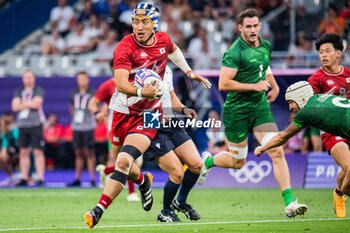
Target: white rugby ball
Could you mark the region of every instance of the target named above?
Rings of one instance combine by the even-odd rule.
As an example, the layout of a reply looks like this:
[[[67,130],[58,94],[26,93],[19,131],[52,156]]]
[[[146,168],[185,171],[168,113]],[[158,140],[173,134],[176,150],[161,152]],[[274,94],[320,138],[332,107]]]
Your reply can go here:
[[[158,97],[162,96],[164,92],[164,87],[163,82],[160,76],[155,72],[149,69],[140,69],[136,74],[134,80],[134,85],[139,88],[142,88],[148,83],[154,86],[158,83],[159,85],[159,92]]]

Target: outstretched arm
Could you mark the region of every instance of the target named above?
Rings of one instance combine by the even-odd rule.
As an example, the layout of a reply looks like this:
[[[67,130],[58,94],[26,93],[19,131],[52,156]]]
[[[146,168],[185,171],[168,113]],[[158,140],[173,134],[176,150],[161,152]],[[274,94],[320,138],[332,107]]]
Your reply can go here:
[[[295,135],[300,131],[303,129],[299,127],[292,123],[291,123],[288,128],[284,131],[279,133],[264,145],[262,146],[257,147],[254,152],[257,157],[258,155],[258,157],[266,151],[272,148],[276,147],[281,146],[286,143],[289,139]]]
[[[171,52],[170,52],[168,56],[170,60],[182,70],[187,76],[189,78],[200,83],[205,88],[211,88],[212,84],[205,78],[194,72],[189,66],[183,54],[176,44],[173,44],[173,48]]]

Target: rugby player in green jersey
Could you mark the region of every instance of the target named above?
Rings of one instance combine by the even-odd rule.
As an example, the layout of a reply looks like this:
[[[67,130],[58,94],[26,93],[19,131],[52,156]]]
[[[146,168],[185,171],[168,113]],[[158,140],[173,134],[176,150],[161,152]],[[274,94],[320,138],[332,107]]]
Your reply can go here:
[[[219,80],[219,90],[228,92],[227,98],[223,110],[223,119],[225,127],[225,134],[228,141],[229,152],[223,151],[212,157],[208,152],[203,152],[203,158],[205,166],[202,167],[201,173],[197,183],[202,184],[206,177],[210,168],[214,166],[238,169],[242,168],[246,161],[248,149],[248,137],[252,132],[259,142],[263,145],[279,132],[269,106],[277,97],[279,93],[279,88],[273,76],[269,66],[271,51],[271,46],[269,42],[258,37],[261,27],[260,16],[257,10],[253,9],[248,9],[240,13],[238,28],[242,35],[234,42],[224,55]],[[289,217],[293,217],[304,214],[307,210],[307,206],[294,201],[291,188],[289,171],[282,147],[279,147],[268,151],[273,163],[273,169],[276,181],[279,185],[285,204],[285,214]],[[266,93],[271,88],[267,95]]]
[[[300,81],[287,88],[285,97],[288,102],[290,110],[297,113],[293,120],[293,121],[285,131],[279,133],[264,145],[256,148],[254,152],[257,156],[272,148],[280,146],[287,142],[292,137],[308,125],[319,129],[333,135],[337,135],[346,139],[346,143],[350,144],[350,100],[344,97],[327,94],[314,94],[311,85],[305,81]],[[341,160],[335,159],[336,163],[344,170],[345,174],[343,181],[340,188],[343,193],[350,196],[350,158],[345,157]]]

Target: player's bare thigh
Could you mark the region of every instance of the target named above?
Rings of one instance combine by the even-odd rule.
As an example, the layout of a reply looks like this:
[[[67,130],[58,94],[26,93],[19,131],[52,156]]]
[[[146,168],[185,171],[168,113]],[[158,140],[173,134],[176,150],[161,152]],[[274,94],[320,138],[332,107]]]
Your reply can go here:
[[[191,172],[196,173],[194,174],[199,174],[203,164],[202,160],[200,159],[200,155],[193,141],[191,140],[187,140],[186,142],[174,149],[175,154],[178,156],[181,161],[187,165]]]
[[[160,168],[164,171],[169,174],[169,177],[171,181],[177,184],[181,184],[183,177],[183,166],[181,162],[173,150],[171,151],[170,151],[164,155],[159,157],[156,157],[155,159]]]
[[[348,171],[350,167],[350,151],[349,146],[347,143],[343,142],[338,142],[331,148],[330,152],[332,156],[335,161],[344,171]]]

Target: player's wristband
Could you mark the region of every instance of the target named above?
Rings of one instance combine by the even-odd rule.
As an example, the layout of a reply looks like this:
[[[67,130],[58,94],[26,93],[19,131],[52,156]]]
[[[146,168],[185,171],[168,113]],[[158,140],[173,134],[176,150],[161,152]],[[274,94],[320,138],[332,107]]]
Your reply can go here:
[[[181,111],[182,114],[185,115],[184,111],[187,107],[186,106],[182,108]]]
[[[137,88],[136,92],[138,97],[142,97],[142,88]]]
[[[99,111],[95,111],[94,114],[95,116],[101,112]]]

